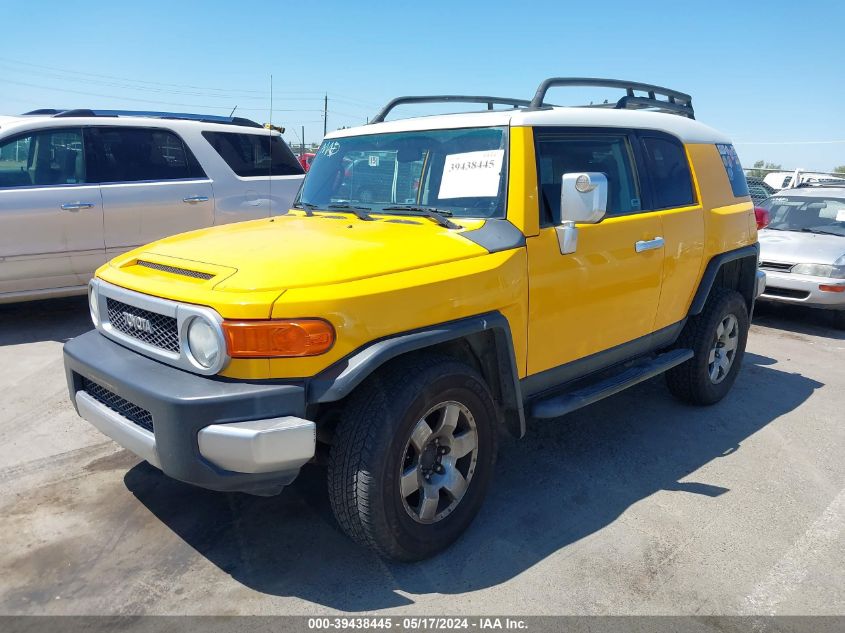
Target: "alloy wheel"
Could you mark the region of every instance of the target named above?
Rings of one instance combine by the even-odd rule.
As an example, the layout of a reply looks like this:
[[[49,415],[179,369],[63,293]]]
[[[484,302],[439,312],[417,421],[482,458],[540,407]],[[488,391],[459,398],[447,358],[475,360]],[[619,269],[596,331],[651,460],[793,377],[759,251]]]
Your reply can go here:
[[[710,378],[713,384],[719,384],[726,378],[730,371],[735,358],[739,340],[739,326],[737,318],[732,314],[728,314],[722,320],[717,327],[715,335],[715,341],[709,355],[709,363],[708,367]]]
[[[448,401],[432,407],[416,424],[406,445],[399,475],[399,488],[404,508],[411,518],[420,523],[436,523],[452,513],[464,497],[474,473],[478,455],[478,438],[475,419],[467,407],[458,402]]]

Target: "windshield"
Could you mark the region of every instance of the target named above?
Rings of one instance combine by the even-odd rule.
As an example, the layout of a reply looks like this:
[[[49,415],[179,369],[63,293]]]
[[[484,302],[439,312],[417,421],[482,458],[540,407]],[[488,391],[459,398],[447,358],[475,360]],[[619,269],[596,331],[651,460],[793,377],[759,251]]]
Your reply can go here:
[[[376,134],[324,140],[316,154],[297,200],[302,206],[320,209],[348,205],[365,208],[368,213],[401,213],[397,206],[412,208],[423,207],[457,217],[488,218],[505,217],[506,133],[505,128],[497,127]]]
[[[823,198],[817,197],[783,196],[775,195],[759,205],[770,212],[771,221],[767,228],[777,230],[828,233],[845,236],[845,198]]]

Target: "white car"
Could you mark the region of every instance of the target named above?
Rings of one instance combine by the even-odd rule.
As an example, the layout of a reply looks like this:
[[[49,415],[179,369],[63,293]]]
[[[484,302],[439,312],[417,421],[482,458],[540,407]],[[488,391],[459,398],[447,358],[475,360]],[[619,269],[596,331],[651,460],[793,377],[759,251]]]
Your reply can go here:
[[[796,170],[791,172],[783,171],[778,171],[767,173],[763,179],[766,184],[778,191],[797,186],[804,183],[811,184],[830,184],[833,186],[840,186],[845,185],[845,179],[833,173],[819,172],[808,172],[801,170]],[[796,178],[797,173],[797,182],[793,182]]]
[[[769,198],[759,206],[770,214],[770,224],[759,232],[760,252],[760,268],[766,272],[766,286],[760,300],[795,304],[834,311],[834,320],[837,327],[845,329],[845,187],[825,187],[817,186],[784,190]]]
[[[287,213],[303,179],[303,169],[279,133],[246,119],[182,114],[78,110],[41,110],[25,115],[0,118],[0,303],[85,293],[94,270],[118,254],[169,235],[216,225]]]

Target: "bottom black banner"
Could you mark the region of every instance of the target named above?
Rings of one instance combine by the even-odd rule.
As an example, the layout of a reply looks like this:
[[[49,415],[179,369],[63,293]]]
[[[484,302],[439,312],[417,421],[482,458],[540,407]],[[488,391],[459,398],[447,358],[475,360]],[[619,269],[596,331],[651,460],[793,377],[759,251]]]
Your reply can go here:
[[[331,615],[327,616],[240,616],[226,617],[204,616],[0,616],[0,633],[103,633],[115,631],[134,633],[225,633],[232,632],[267,633],[349,631],[508,631],[530,633],[556,632],[577,633],[731,633],[736,632],[771,633],[842,633],[845,629],[845,616],[532,616],[391,616],[369,615]]]

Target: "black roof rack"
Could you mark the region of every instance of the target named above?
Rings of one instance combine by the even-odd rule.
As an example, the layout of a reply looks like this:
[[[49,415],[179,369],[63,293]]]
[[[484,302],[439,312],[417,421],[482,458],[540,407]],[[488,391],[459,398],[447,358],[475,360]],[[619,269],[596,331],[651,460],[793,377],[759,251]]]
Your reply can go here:
[[[625,89],[627,94],[618,100],[616,104],[601,104],[591,107],[610,107],[616,109],[648,109],[685,116],[694,120],[694,112],[690,95],[674,90],[654,85],[621,80],[594,78],[571,78],[559,77],[547,79],[540,84],[530,105],[530,109],[539,109],[550,106],[544,103],[548,90],[554,87],[599,87]],[[645,92],[647,96],[637,96],[635,92]],[[659,95],[667,98],[660,100]]]
[[[493,106],[498,104],[531,110],[538,110],[554,106],[545,102],[547,91],[555,87],[595,87],[616,88],[625,90],[627,94],[614,103],[594,104],[579,107],[590,107],[620,109],[645,109],[684,116],[693,119],[695,118],[690,95],[663,87],[631,81],[594,78],[557,77],[544,80],[538,88],[532,100],[486,96],[448,95],[411,96],[398,97],[389,102],[369,123],[382,123],[388,114],[399,105],[414,103],[438,103],[453,102],[486,104],[489,111],[493,110]]]
[[[488,96],[452,95],[429,95],[427,96],[405,96],[396,98],[392,100],[374,117],[370,120],[370,124],[383,122],[388,114],[398,106],[411,103],[444,103],[449,102],[486,104],[488,110],[493,110],[493,106],[497,104],[512,106],[514,108],[530,106],[529,100]]]
[[[258,128],[264,128],[259,123],[242,117],[234,117],[214,115],[149,111],[114,110],[68,109],[48,109],[44,108],[24,113],[24,116],[31,115],[48,115],[54,118],[95,117],[119,117],[126,116],[180,120],[188,120],[209,123],[216,123]]]

